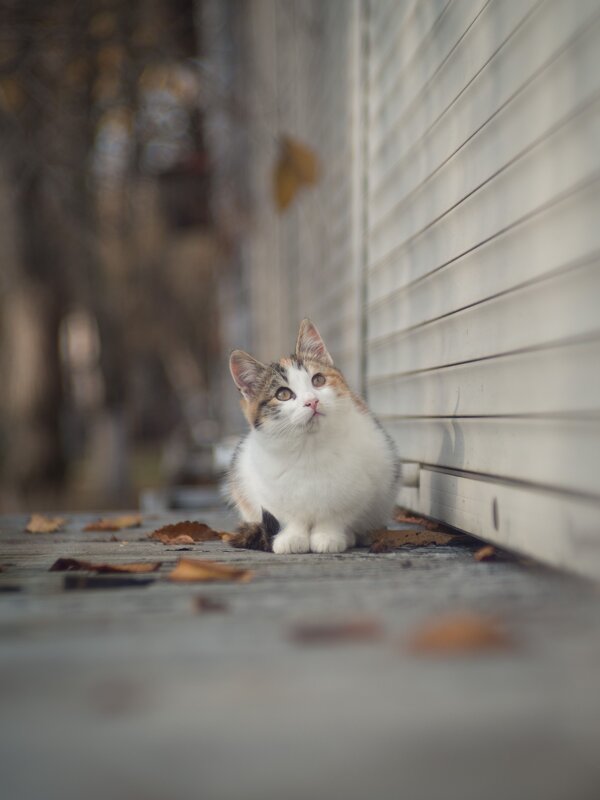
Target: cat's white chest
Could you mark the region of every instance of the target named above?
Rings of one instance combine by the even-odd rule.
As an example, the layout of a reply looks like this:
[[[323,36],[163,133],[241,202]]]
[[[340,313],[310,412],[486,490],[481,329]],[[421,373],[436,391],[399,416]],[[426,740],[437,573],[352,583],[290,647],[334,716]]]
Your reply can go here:
[[[270,448],[268,443],[262,444],[258,436],[250,439],[242,456],[242,474],[249,495],[282,521],[303,518],[309,525],[322,518],[360,514],[360,509],[371,503],[385,474],[389,469],[389,456],[383,437],[370,420],[365,418],[346,428],[326,429],[307,436],[304,440],[287,448],[278,447]]]

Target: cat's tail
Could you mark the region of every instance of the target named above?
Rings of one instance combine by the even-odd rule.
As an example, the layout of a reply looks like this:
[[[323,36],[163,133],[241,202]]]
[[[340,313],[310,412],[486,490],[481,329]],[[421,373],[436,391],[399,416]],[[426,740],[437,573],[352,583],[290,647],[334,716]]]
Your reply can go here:
[[[243,523],[238,527],[238,531],[234,537],[228,541],[230,545],[237,548],[272,552],[272,543],[274,536],[280,531],[280,525],[277,519],[264,508],[262,509],[262,520],[258,523]]]

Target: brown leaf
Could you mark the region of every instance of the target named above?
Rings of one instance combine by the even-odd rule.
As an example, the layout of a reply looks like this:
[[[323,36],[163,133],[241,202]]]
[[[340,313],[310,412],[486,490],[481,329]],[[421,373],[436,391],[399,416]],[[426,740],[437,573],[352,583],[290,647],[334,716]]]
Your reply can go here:
[[[397,530],[384,529],[373,533],[370,553],[383,553],[406,547],[419,547],[435,545],[446,545],[464,542],[466,538],[459,534],[452,534],[443,532],[423,531],[413,529]]]
[[[201,595],[199,595],[193,598],[193,609],[197,612],[201,613],[224,612],[228,610],[228,608],[226,604],[212,598]]]
[[[443,531],[448,529],[443,524],[420,515],[414,514],[406,509],[398,507],[394,515],[394,521],[405,524],[417,524],[431,531]]]
[[[338,622],[325,622],[302,624],[296,625],[292,630],[292,639],[298,642],[307,644],[334,643],[349,641],[358,641],[373,640],[381,637],[383,632],[380,622],[370,618],[357,618]]]
[[[132,528],[139,527],[142,522],[142,517],[138,514],[130,514],[111,518],[102,518],[85,526],[84,531],[116,531],[128,528]]]
[[[497,621],[493,618],[475,614],[456,614],[428,621],[410,637],[408,644],[409,650],[418,653],[437,655],[471,652],[510,648],[514,643]]]
[[[291,203],[301,187],[313,185],[317,182],[320,176],[320,167],[317,155],[311,148],[289,136],[281,136],[278,159],[274,169],[273,182],[274,199],[276,207],[280,212],[285,210]]]
[[[196,521],[184,521],[173,524],[166,525],[156,530],[150,534],[148,538],[162,542],[164,544],[191,544],[198,542],[221,539],[221,533],[214,530],[204,523]]]
[[[495,560],[497,555],[496,549],[492,545],[488,545],[480,548],[475,552],[473,556],[475,560],[480,562],[485,561]]]
[[[83,570],[95,572],[99,574],[118,573],[134,573],[139,574],[153,572],[157,571],[163,562],[138,562],[118,564],[100,563],[95,563],[72,558],[58,558],[50,568],[50,571],[66,571]]]
[[[54,518],[49,518],[39,514],[33,514],[30,518],[25,529],[28,533],[53,533],[63,528],[66,519],[58,517]]]
[[[231,581],[246,582],[252,579],[254,573],[249,570],[232,567],[228,565],[213,561],[188,558],[180,558],[175,567],[169,574],[169,578],[174,581],[208,582],[209,581]]]

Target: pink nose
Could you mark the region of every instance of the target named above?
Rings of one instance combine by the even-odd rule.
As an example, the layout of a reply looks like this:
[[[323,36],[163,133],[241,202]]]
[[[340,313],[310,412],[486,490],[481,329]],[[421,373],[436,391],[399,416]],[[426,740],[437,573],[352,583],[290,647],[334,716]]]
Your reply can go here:
[[[311,408],[314,412],[316,412],[319,401],[317,398],[310,398],[312,399],[306,401],[304,405]]]

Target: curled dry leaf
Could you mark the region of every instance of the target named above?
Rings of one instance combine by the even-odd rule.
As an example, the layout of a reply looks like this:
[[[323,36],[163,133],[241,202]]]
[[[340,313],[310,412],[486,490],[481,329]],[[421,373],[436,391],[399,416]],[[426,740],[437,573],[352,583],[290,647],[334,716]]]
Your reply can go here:
[[[376,619],[358,618],[335,622],[325,622],[298,624],[292,630],[291,635],[293,640],[304,644],[336,643],[351,641],[361,641],[379,639],[383,633],[382,626]]]
[[[63,528],[66,519],[58,517],[54,518],[49,518],[39,514],[33,514],[30,518],[25,528],[26,532],[33,533],[53,533]]]
[[[474,554],[474,559],[479,562],[486,561],[495,560],[497,556],[497,552],[495,548],[491,545],[487,545],[478,549]]]
[[[131,514],[110,518],[102,518],[85,526],[84,531],[116,531],[131,528],[139,527],[142,522],[142,517],[138,514]]]
[[[50,571],[69,571],[80,570],[91,571],[99,574],[118,573],[131,573],[140,574],[154,572],[160,568],[162,562],[138,562],[118,564],[100,563],[95,563],[72,558],[58,558],[50,568]]]
[[[460,534],[446,533],[442,531],[423,531],[411,529],[407,530],[392,530],[384,529],[373,533],[370,550],[371,553],[383,553],[406,547],[421,547],[435,545],[445,545],[462,543],[466,538]]]
[[[156,530],[148,536],[150,539],[159,541],[165,544],[192,544],[199,542],[214,540],[218,540],[222,538],[222,534],[214,530],[204,523],[196,521],[184,521],[173,524],[166,525]]]
[[[188,558],[180,558],[175,567],[169,574],[169,578],[174,581],[193,582],[227,581],[246,582],[252,579],[254,573],[249,570],[232,567],[218,562]]]
[[[273,180],[273,189],[276,208],[281,212],[285,210],[292,202],[299,190],[304,186],[314,185],[318,181],[320,174],[320,167],[318,158],[314,151],[304,144],[289,136],[282,136],[280,140],[279,156],[274,169]]]
[[[457,614],[438,618],[427,622],[411,636],[408,642],[408,647],[412,652],[432,655],[457,654],[482,651],[507,649],[513,646],[513,641],[503,629],[496,619],[482,615],[472,614]]]

